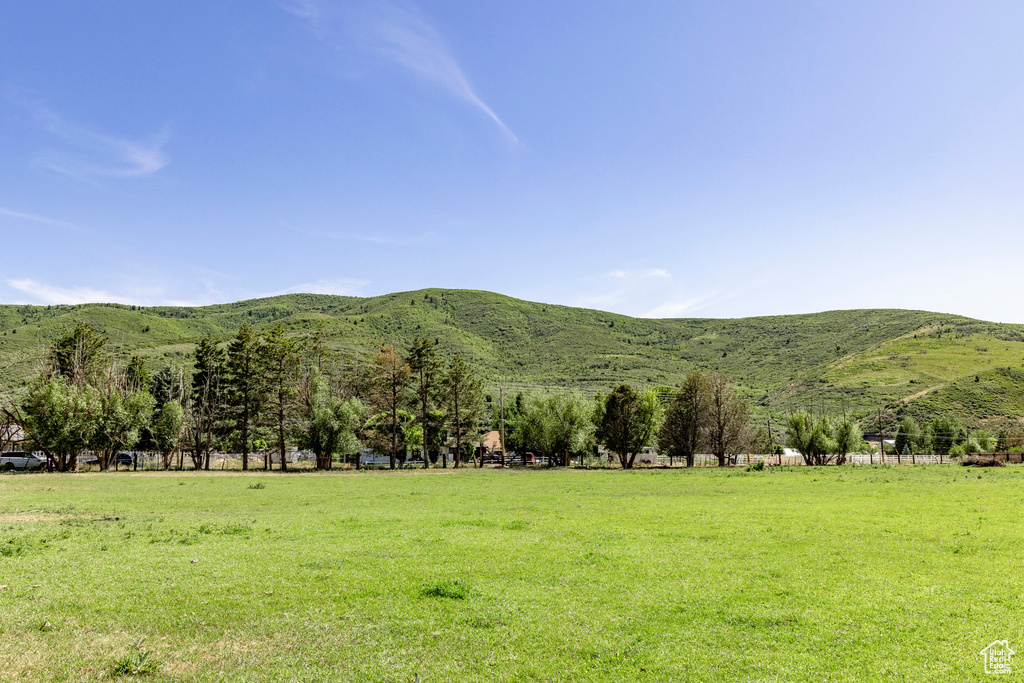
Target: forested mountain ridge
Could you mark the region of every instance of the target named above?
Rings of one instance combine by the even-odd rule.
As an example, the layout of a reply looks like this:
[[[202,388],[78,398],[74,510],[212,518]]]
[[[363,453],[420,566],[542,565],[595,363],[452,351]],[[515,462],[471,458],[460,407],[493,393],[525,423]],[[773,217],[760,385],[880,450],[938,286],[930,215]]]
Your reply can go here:
[[[952,411],[973,422],[1014,420],[1024,412],[1024,327],[921,311],[870,309],[734,319],[641,319],[602,311],[530,302],[483,291],[429,289],[364,298],[306,294],[295,294],[200,307],[138,307],[115,304],[60,306],[0,305],[0,381],[7,390],[18,394],[38,368],[49,340],[81,320],[90,323],[110,338],[111,349],[142,355],[153,369],[172,362],[185,365],[198,339],[209,333],[225,342],[244,321],[261,328],[280,322],[295,336],[322,335],[327,348],[335,352],[346,372],[356,370],[387,340],[404,347],[419,335],[437,340],[442,353],[461,352],[491,385],[564,387],[603,392],[624,381],[639,386],[674,386],[692,369],[721,370],[733,377],[763,412],[769,404],[778,414],[799,407],[869,414],[880,408],[892,415],[908,412],[923,417]]]

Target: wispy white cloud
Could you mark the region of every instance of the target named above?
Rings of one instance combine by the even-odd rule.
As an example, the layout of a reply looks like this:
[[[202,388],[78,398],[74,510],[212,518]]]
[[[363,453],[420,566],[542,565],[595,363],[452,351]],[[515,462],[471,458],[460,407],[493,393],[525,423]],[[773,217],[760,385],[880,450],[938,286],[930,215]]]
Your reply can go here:
[[[260,296],[277,296],[286,294],[299,293],[325,294],[343,296],[362,296],[364,289],[370,281],[351,278],[335,278],[333,279],[322,279],[311,282],[298,284],[279,291],[267,293]]]
[[[659,268],[635,270],[627,270],[619,269],[611,271],[605,275],[608,277],[624,280],[628,279],[633,280],[641,280],[651,278],[660,278],[671,279],[671,275],[667,270]]]
[[[573,305],[612,311],[647,318],[660,318],[679,317],[700,310],[716,297],[700,289],[691,282],[680,282],[665,268],[653,267],[616,268],[597,276],[592,276],[584,279],[588,286],[588,291],[585,295],[576,297]]]
[[[321,14],[319,10],[319,4],[311,0],[292,0],[287,2],[280,2],[279,5],[285,11],[297,17],[313,22],[319,21]]]
[[[345,32],[345,21],[339,23],[336,19],[339,15],[337,6],[326,0],[289,0],[279,4],[284,10],[306,22],[318,38],[329,41],[341,40],[345,33],[353,34],[357,43],[367,51],[403,68],[417,77],[446,91],[451,95],[473,106],[490,118],[511,143],[518,143],[518,138],[497,114],[482,99],[471,85],[459,63],[434,25],[410,4],[400,5],[384,0],[372,4],[369,19],[354,26],[349,23]]]
[[[162,149],[169,139],[170,133],[166,127],[148,139],[138,140],[112,135],[77,123],[63,117],[35,96],[19,90],[7,89],[3,98],[27,112],[34,124],[65,144],[67,148],[47,150],[36,156],[35,163],[43,168],[84,180],[100,177],[140,177],[155,174],[169,163]]]
[[[704,301],[700,298],[693,298],[681,301],[673,301],[664,303],[645,313],[639,316],[645,318],[668,318],[681,317],[684,313],[691,312]]]
[[[20,220],[32,222],[56,227],[73,229],[76,226],[67,222],[32,214],[17,211],[2,207],[0,207],[0,215]]]
[[[42,305],[78,304],[95,303],[116,303],[146,306],[166,305],[171,306],[198,306],[215,302],[207,298],[187,300],[166,296],[161,288],[144,288],[132,287],[130,293],[105,290],[86,286],[76,287],[63,287],[44,283],[28,278],[6,278],[6,284],[23,295],[5,303],[24,303]]]
[[[116,301],[117,297],[105,291],[87,287],[75,287],[67,288],[48,285],[31,279],[7,279],[7,284],[14,289],[28,296],[30,303],[47,305],[112,302]]]

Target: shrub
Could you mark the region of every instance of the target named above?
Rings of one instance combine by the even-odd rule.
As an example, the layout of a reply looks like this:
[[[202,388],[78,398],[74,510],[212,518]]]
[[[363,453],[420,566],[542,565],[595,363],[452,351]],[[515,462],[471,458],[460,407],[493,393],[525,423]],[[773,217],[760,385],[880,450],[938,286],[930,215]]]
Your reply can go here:
[[[456,580],[443,580],[423,585],[419,594],[423,597],[432,597],[456,599],[461,600],[467,598],[470,592],[469,586]]]
[[[110,668],[110,678],[116,678],[122,676],[138,676],[153,675],[159,671],[160,665],[158,662],[149,658],[150,653],[148,651],[141,650],[127,654],[119,658],[115,659]]]
[[[765,465],[764,461],[758,461],[748,465],[745,469],[745,471],[750,472],[756,472],[765,470]]]

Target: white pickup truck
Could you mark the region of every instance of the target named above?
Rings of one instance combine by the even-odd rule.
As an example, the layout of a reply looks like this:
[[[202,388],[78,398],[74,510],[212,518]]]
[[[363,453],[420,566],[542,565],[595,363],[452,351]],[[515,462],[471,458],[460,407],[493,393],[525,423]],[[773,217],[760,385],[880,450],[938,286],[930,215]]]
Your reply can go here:
[[[28,470],[40,469],[46,466],[46,459],[42,457],[29,452],[15,451],[0,453],[0,471],[13,469]]]

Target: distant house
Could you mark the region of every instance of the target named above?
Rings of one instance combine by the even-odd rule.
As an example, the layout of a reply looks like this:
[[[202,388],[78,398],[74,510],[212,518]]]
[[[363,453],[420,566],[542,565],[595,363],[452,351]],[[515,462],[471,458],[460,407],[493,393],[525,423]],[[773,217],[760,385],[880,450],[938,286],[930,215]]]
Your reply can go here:
[[[634,465],[639,464],[658,465],[658,452],[652,447],[648,446],[638,453],[634,461]],[[597,454],[599,458],[604,459],[609,463],[618,462],[618,456],[611,451],[604,445],[598,445],[597,450]]]
[[[638,453],[633,464],[638,464],[657,465],[658,461],[658,453],[651,447],[646,447],[639,453]]]
[[[465,459],[472,459],[482,454],[483,459],[500,458],[502,454],[500,432],[494,430],[473,439],[467,435],[463,436],[462,446]],[[454,461],[455,440],[454,436],[450,436],[442,449],[442,456],[446,458],[449,463]]]
[[[484,435],[480,443],[484,450],[484,456],[499,457],[503,454],[503,450],[500,432],[496,430],[492,430]]]
[[[2,450],[23,450],[23,445],[27,438],[27,436],[23,429],[18,425],[7,425],[0,428],[0,446],[2,446]]]

